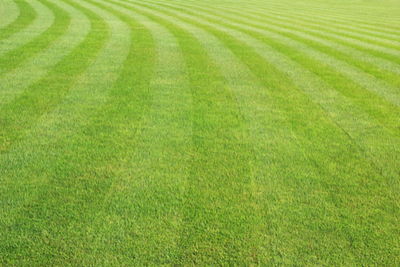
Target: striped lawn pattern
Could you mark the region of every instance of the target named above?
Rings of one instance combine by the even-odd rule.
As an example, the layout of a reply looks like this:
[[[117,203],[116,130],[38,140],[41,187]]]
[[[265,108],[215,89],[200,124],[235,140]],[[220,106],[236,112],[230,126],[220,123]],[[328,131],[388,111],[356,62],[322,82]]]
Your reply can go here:
[[[0,5],[0,266],[35,266],[58,265],[86,266],[203,265],[294,265],[399,266],[400,260],[400,6],[397,0],[370,1],[294,0],[1,0]]]

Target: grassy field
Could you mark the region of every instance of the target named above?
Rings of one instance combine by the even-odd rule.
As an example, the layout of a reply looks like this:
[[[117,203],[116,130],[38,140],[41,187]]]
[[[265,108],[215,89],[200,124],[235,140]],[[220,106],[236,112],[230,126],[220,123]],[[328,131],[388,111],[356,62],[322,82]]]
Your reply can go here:
[[[0,266],[128,266],[181,265],[400,266],[400,0],[0,0]]]

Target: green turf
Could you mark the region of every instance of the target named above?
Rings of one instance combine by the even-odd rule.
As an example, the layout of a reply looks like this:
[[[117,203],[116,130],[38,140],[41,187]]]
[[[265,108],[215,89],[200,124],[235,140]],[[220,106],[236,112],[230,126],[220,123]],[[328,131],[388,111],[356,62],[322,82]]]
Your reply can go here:
[[[399,266],[400,260],[400,3],[395,0],[80,0],[1,0],[0,5],[0,266],[102,266],[215,265],[316,266]]]

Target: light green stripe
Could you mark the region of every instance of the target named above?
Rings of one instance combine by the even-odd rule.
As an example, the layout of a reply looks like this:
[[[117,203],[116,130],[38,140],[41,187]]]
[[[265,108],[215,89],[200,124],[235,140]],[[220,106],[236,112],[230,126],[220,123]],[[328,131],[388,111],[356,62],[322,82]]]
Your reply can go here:
[[[214,11],[218,10],[227,15],[227,13],[235,14],[240,17],[247,18],[252,22],[257,21],[265,23],[269,22],[268,18],[278,21],[287,21],[291,25],[301,25],[305,28],[309,27],[323,30],[319,32],[325,33],[326,28],[327,29],[334,33],[339,33],[339,35],[351,35],[350,37],[358,36],[362,38],[373,38],[370,40],[382,41],[380,42],[386,43],[393,48],[397,48],[400,44],[399,39],[399,35],[392,35],[388,36],[389,40],[382,36],[380,38],[381,31],[375,32],[374,31],[358,32],[359,28],[355,27],[350,28],[350,32],[348,29],[350,26],[347,22],[346,27],[340,27],[333,22],[325,23],[320,19],[318,20],[310,20],[302,16],[293,16],[293,11],[282,13],[276,12],[272,9],[262,13],[258,12],[252,8],[244,7],[238,11],[236,6],[235,10],[226,6],[203,5],[199,8],[208,8]],[[196,3],[191,5],[179,3],[178,6],[188,6],[194,8],[198,8],[200,7]],[[170,0],[157,3],[171,4]]]
[[[233,22],[228,22],[227,20],[228,25],[236,26],[242,29],[250,30],[261,35],[268,36],[268,38],[272,38],[286,45],[288,45],[318,61],[320,61],[328,65],[339,72],[353,80],[365,88],[381,96],[388,101],[400,107],[400,93],[396,88],[389,85],[384,82],[379,80],[372,76],[365,73],[357,68],[350,65],[345,62],[338,60],[331,56],[320,52],[302,43],[271,31],[256,29],[252,27]],[[199,22],[209,23],[202,19],[195,19]],[[215,18],[214,16],[211,16],[204,13],[204,16]],[[219,21],[225,22],[226,20],[220,17]],[[187,14],[182,16],[190,18]],[[235,29],[232,33],[236,34]]]
[[[323,10],[313,11],[312,8],[315,5],[307,5],[307,7],[295,7],[296,2],[292,2],[279,6],[277,6],[275,2],[270,2],[265,7],[265,3],[257,4],[249,4],[248,2],[244,3],[240,2],[228,8],[239,11],[243,9],[248,10],[261,11],[260,14],[267,13],[271,10],[273,12],[278,12],[284,15],[289,14],[297,14],[300,18],[309,19],[317,18],[319,20],[325,21],[327,20],[331,23],[343,23],[348,25],[350,24],[380,32],[380,31],[395,34],[400,32],[400,27],[396,27],[399,21],[391,23],[388,19],[387,9],[383,16],[386,21],[380,22],[371,19],[371,14],[368,14],[368,19],[359,19],[354,13],[350,16],[336,16],[329,13],[332,7],[331,6]],[[206,6],[214,6],[217,8],[227,8],[227,6],[223,4],[217,4],[214,2],[207,3],[206,1],[199,2],[193,1],[184,1],[194,3],[195,5]],[[360,5],[356,7],[360,10]],[[391,17],[395,19],[395,16]],[[343,15],[342,11],[341,15]]]
[[[91,118],[91,114],[95,113],[107,101],[109,91],[117,79],[129,51],[130,43],[130,31],[125,24],[107,12],[85,3],[79,4],[97,14],[102,21],[106,22],[110,30],[110,34],[101,50],[91,62],[88,68],[78,76],[69,92],[61,103],[52,111],[43,115],[27,133],[23,140],[10,151],[2,156],[1,165],[8,167],[1,172],[2,181],[7,184],[7,188],[15,190],[1,195],[10,194],[8,198],[11,202],[16,196],[13,210],[4,211],[3,215],[7,212],[7,220],[3,220],[2,224],[13,225],[22,217],[24,218],[23,211],[30,202],[36,202],[36,208],[31,210],[34,220],[42,220],[49,226],[48,230],[54,239],[60,234],[71,237],[68,225],[60,231],[51,232],[51,226],[58,223],[57,211],[65,202],[60,200],[57,207],[53,207],[46,217],[41,216],[42,208],[47,209],[51,203],[42,203],[41,200],[48,194],[56,194],[60,190],[59,186],[58,165],[66,168],[64,160],[69,161],[68,157],[72,152],[73,143],[68,142],[76,139],[75,133],[81,134],[81,130]],[[16,232],[8,233],[9,239],[15,242],[25,242],[34,246],[29,250],[24,250],[24,246],[20,246],[21,250],[25,252],[25,257],[37,257],[43,248],[47,247],[46,243],[34,241],[42,238],[41,233],[30,232],[30,229],[24,229],[30,236],[29,240],[25,239]],[[54,258],[60,257],[55,252],[66,248],[61,245],[55,248],[53,256],[40,264],[49,265]],[[44,166],[55,166],[54,170],[50,168],[43,172],[30,171]],[[12,176],[18,172],[19,180],[13,180]],[[53,196],[53,203],[57,201],[57,197]],[[35,157],[30,157],[30,153],[35,153]],[[25,258],[19,258],[20,263]],[[17,188],[21,187],[22,192]]]
[[[336,39],[356,46],[360,46],[364,48],[372,49],[372,50],[387,54],[397,58],[397,60],[400,56],[400,50],[388,47],[384,47],[379,45],[373,44],[355,39],[340,35],[331,33],[325,31],[321,31],[309,29],[307,30],[311,32],[316,32]]]
[[[18,48],[11,51],[0,58],[0,75],[6,72],[9,72],[17,67],[21,65],[36,54],[48,47],[56,40],[66,32],[70,23],[70,18],[69,14],[62,9],[50,2],[46,0],[42,0],[44,4],[50,8],[54,14],[55,18],[54,22],[45,32],[31,40],[30,42]]]
[[[217,18],[227,18],[242,24],[248,25],[253,28],[266,29],[270,28],[274,29],[279,33],[283,32],[286,33],[292,33],[306,39],[316,41],[333,49],[346,53],[351,57],[374,65],[382,69],[396,74],[400,74],[400,68],[399,64],[394,63],[390,61],[371,55],[365,52],[360,51],[354,48],[323,38],[317,37],[313,35],[307,33],[307,29],[299,27],[299,30],[289,30],[294,27],[288,24],[271,21],[267,24],[263,23],[250,22],[246,22],[239,17],[241,16],[232,16],[226,15],[221,12],[214,12],[215,8],[211,9],[205,8],[206,14],[208,10],[212,12],[206,15],[216,14]],[[193,12],[193,5],[192,8],[185,8],[189,12]],[[179,5],[168,5],[176,7],[182,7]],[[274,25],[278,24],[280,27],[275,27]]]
[[[24,0],[16,0],[15,3],[18,7],[19,12],[19,16],[14,21],[4,28],[0,29],[0,40],[1,40],[0,44],[5,40],[11,36],[25,29],[34,21],[37,16],[37,15],[34,9],[29,3]]]
[[[54,1],[52,2],[70,14],[71,20],[69,27],[65,34],[57,40],[49,47],[32,58],[19,67],[10,72],[7,73],[0,77],[0,106],[8,103],[23,92],[26,88],[46,75],[48,71],[68,54],[85,39],[91,28],[90,22],[86,16],[79,10],[61,1]]]
[[[201,33],[192,27],[187,28],[188,24],[182,23],[175,25],[162,21],[174,34],[180,37],[180,43],[183,47],[188,63],[190,81],[193,92],[193,132],[194,146],[191,175],[188,179],[187,191],[185,195],[184,223],[180,243],[181,253],[177,263],[205,263],[218,262],[217,255],[229,256],[231,260],[240,259],[239,255],[234,254],[235,248],[242,247],[241,255],[250,255],[252,246],[237,241],[248,237],[245,229],[254,229],[254,214],[250,213],[251,207],[254,203],[252,197],[251,178],[245,174],[249,171],[248,161],[250,156],[246,140],[246,132],[236,100],[231,94],[231,89],[224,86],[224,77],[219,75],[219,71],[214,68],[214,60],[203,54],[201,43],[207,53],[213,48],[213,44],[199,38]],[[245,218],[241,225],[232,226],[232,230],[227,230],[230,234],[221,243],[231,242],[232,250],[216,242],[206,229],[208,227],[214,227],[216,232],[225,231],[224,226],[232,223],[236,215]],[[205,225],[199,229],[195,227],[206,213],[212,214]],[[230,208],[222,205],[227,201],[237,208],[235,213],[230,213]],[[204,71],[197,73],[193,64],[199,64],[199,68]],[[191,205],[198,205],[197,214],[193,213]],[[201,53],[202,59],[195,62],[194,56]],[[215,253],[206,250],[214,243]],[[226,165],[232,166],[231,172],[226,170]],[[158,17],[163,17],[156,12],[152,11]],[[221,134],[222,135],[214,138],[210,137]],[[188,30],[188,34],[182,30]],[[207,89],[208,84],[212,87]],[[221,191],[220,187],[226,189]]]
[[[130,250],[126,256],[131,256],[137,262],[170,263],[162,257],[167,253],[177,256],[177,247],[181,217],[181,201],[188,172],[190,155],[191,131],[190,117],[191,97],[185,76],[182,55],[174,36],[163,27],[142,16],[102,1],[98,1],[141,22],[151,32],[154,37],[157,58],[154,76],[150,84],[151,100],[151,105],[142,122],[139,136],[134,147],[122,158],[123,162],[118,168],[119,179],[115,180],[105,201],[105,210],[99,213],[99,218],[108,217],[115,229],[105,235],[110,237],[117,236],[119,240],[128,240],[129,236],[120,237],[119,231],[123,233],[141,231],[142,235],[120,246],[122,250]],[[169,237],[158,238],[160,231]],[[102,223],[101,229],[110,227]],[[142,210],[154,210],[154,212],[142,212]],[[118,206],[126,206],[131,208],[122,209]]]
[[[16,4],[13,0],[5,0],[0,2],[0,18],[1,16],[0,25],[0,29],[7,27],[10,24],[14,21],[20,16],[20,12],[17,5]]]
[[[264,194],[274,195],[275,196],[270,198],[276,198],[280,199],[277,202],[280,207],[282,207],[282,202],[278,202],[280,201],[288,201],[287,199],[293,203],[290,203],[289,201],[286,212],[295,212],[293,211],[288,211],[291,209],[295,206],[298,207],[296,203],[295,197],[296,195],[290,191],[288,193],[288,190],[293,190],[294,192],[299,191],[301,191],[297,194],[301,195],[299,201],[298,205],[303,205],[305,204],[302,204],[300,199],[303,199],[304,196],[300,194],[309,194],[310,187],[309,189],[306,185],[309,183],[312,183],[312,188],[315,188],[312,190],[317,190],[311,197],[310,202],[313,197],[319,203],[322,201],[318,198],[324,198],[324,193],[319,194],[318,192],[320,192],[319,190],[324,191],[326,192],[332,189],[331,193],[333,193],[337,195],[339,194],[336,185],[332,185],[332,184],[328,187],[323,183],[330,183],[327,181],[320,181],[320,189],[315,189],[316,184],[313,182],[309,182],[312,177],[312,181],[319,181],[321,175],[320,170],[317,170],[305,164],[312,164],[313,160],[314,159],[311,157],[316,157],[314,160],[318,159],[324,162],[324,164],[327,164],[325,169],[327,172],[331,172],[331,175],[336,178],[333,179],[340,179],[341,183],[349,183],[346,185],[351,186],[356,186],[358,182],[356,181],[362,179],[363,179],[364,175],[366,174],[371,177],[374,177],[377,173],[375,168],[370,166],[370,161],[365,161],[364,156],[362,152],[358,151],[358,145],[360,144],[355,144],[353,143],[353,139],[349,139],[345,132],[341,132],[340,133],[341,129],[325,129],[327,134],[333,131],[336,133],[332,136],[333,140],[337,142],[336,138],[338,138],[334,135],[338,135],[345,140],[340,140],[342,141],[346,140],[345,143],[346,143],[354,149],[356,150],[353,153],[347,152],[354,163],[355,159],[359,165],[360,164],[365,167],[365,170],[362,170],[361,173],[356,174],[358,178],[355,180],[346,180],[346,178],[340,177],[335,177],[336,176],[338,170],[335,170],[333,166],[329,166],[328,162],[330,162],[333,160],[328,157],[324,156],[324,159],[318,158],[317,157],[322,155],[326,152],[323,148],[318,148],[321,149],[318,153],[313,151],[312,149],[316,149],[312,144],[312,139],[308,140],[309,144],[307,149],[307,146],[303,146],[302,149],[299,149],[296,144],[296,139],[299,138],[303,138],[302,136],[309,134],[310,134],[310,130],[307,130],[307,128],[303,129],[302,135],[296,138],[296,136],[290,136],[290,131],[291,127],[295,126],[291,124],[289,120],[288,122],[286,117],[284,120],[287,128],[282,127],[278,132],[274,132],[277,134],[276,135],[272,134],[273,131],[277,131],[273,126],[269,127],[268,128],[268,124],[266,124],[265,128],[252,128],[253,130],[257,129],[255,132],[261,135],[262,134],[270,134],[267,139],[265,135],[264,138],[261,138],[261,140],[266,140],[267,144],[270,145],[265,148],[261,148],[256,152],[261,153],[265,153],[264,154],[264,155],[262,154],[259,156],[267,162],[264,164],[277,164],[277,160],[274,156],[278,154],[279,154],[279,150],[278,151],[272,150],[272,151],[267,149],[271,149],[276,147],[274,146],[278,146],[276,149],[281,149],[280,152],[283,153],[282,158],[281,157],[282,163],[280,164],[284,164],[285,161],[287,165],[281,166],[278,165],[275,169],[275,165],[269,166],[271,165],[264,165],[263,162],[256,163],[261,165],[256,165],[256,174],[254,174],[259,176],[262,182],[263,181],[268,180],[268,182],[268,187],[266,188],[261,185],[256,183],[252,186],[254,186],[255,193],[263,195]],[[212,51],[217,50],[214,52],[210,52],[212,53],[216,53],[217,55],[215,56],[220,57],[221,57],[221,61],[221,68],[226,70],[225,73],[229,73],[231,71],[229,78],[227,79],[231,81],[230,85],[231,84],[235,90],[238,90],[236,94],[241,95],[243,101],[246,97],[242,95],[246,93],[243,92],[251,91],[253,90],[258,91],[255,86],[256,86],[256,83],[250,79],[249,83],[251,87],[240,87],[242,86],[241,82],[245,81],[242,78],[247,75],[245,74],[239,74],[240,72],[239,70],[243,70],[240,63],[239,64],[239,69],[237,67],[234,60],[232,61],[230,56],[226,52],[222,52],[225,50],[223,49],[219,50],[217,45],[212,41],[213,37],[207,36],[205,37],[206,41],[203,41],[206,43],[207,47],[211,47],[209,51]],[[277,178],[281,179],[285,179],[282,177],[285,177],[284,174],[286,170],[290,173],[290,172],[297,173],[295,174],[301,173],[306,176],[304,179],[304,181],[302,180],[305,184],[298,182],[300,181],[296,180],[292,177],[291,177],[296,184],[292,185],[291,189],[289,188],[280,188],[275,190],[269,189],[272,187],[276,188],[279,186],[278,182],[274,181],[274,179],[276,180]],[[247,107],[251,107],[252,107],[250,110],[246,111],[250,113],[252,108],[253,109],[253,114],[249,113],[247,113],[253,115],[253,117],[251,117],[251,120],[255,120],[255,117],[261,120],[263,120],[266,115],[260,114],[261,110],[263,110],[262,107],[257,107],[254,111],[254,108],[256,108],[251,106],[254,106],[256,99],[257,99],[262,96],[258,95],[257,95],[253,101],[251,97],[246,98],[248,99]],[[151,9],[148,9],[148,13],[156,15],[156,16],[165,18],[172,21],[176,22],[176,25],[182,26],[187,24],[178,19],[175,18],[178,16],[165,16],[165,15],[155,11]],[[278,231],[279,232],[281,236],[285,236],[285,232],[286,232],[291,229],[293,230],[294,225],[289,224],[291,223],[285,223],[283,227],[281,224],[277,225],[270,223],[269,226],[272,227],[278,227],[279,229],[274,228],[274,232]],[[385,185],[381,187],[384,187],[376,191],[374,191],[374,194],[379,194],[383,193],[380,190],[387,192],[383,194],[393,194],[389,186],[388,185],[391,181],[390,174],[388,179],[387,177],[383,183],[385,183]],[[348,176],[346,177],[354,179],[355,172],[354,174],[351,166],[347,165],[348,166],[344,166],[340,167],[341,166],[336,167],[342,171],[346,171]],[[275,125],[277,124],[277,120],[279,120],[282,113],[278,110],[272,115],[272,125],[274,125],[277,127],[281,126],[279,125]],[[334,209],[333,213],[334,214],[329,215],[331,219],[336,217],[338,213],[340,213],[339,209],[334,208],[335,204],[331,203],[332,206],[330,208],[328,203],[326,207],[326,208],[332,210],[332,208]],[[330,156],[334,158],[336,157],[335,153],[340,153],[340,151],[336,151],[335,152],[336,148],[330,148],[330,144],[326,144],[326,149],[330,150],[331,155]],[[273,212],[274,206],[269,206],[265,207],[259,208],[257,210],[256,206],[255,208],[258,212],[262,213],[262,209],[269,208],[270,214]],[[197,254],[197,259],[201,260],[201,258],[204,254],[200,253],[202,252],[202,248],[200,245],[198,248]],[[372,202],[368,204],[372,207],[376,207],[376,205],[380,206],[381,205],[385,205],[385,202],[379,203],[380,204]],[[318,131],[315,132],[316,137],[314,138],[321,138],[320,142],[322,142],[323,144],[324,137],[319,135]],[[327,214],[325,213],[320,215],[322,216],[320,223],[324,224],[324,215],[326,219]],[[299,102],[299,106],[295,106],[298,108],[293,107],[293,112],[299,111],[300,107],[302,107]],[[346,259],[348,259],[352,257],[350,249],[345,251],[349,251],[348,252]],[[269,258],[268,257],[267,259],[268,255],[263,254],[264,258],[261,258],[266,261],[263,263],[267,263]],[[307,154],[312,158],[310,159],[304,158],[301,153]],[[282,216],[286,213],[284,212],[280,213],[282,214],[277,213],[279,214],[273,213],[277,216]],[[394,204],[393,203],[394,196],[389,197],[391,200],[390,205]],[[288,101],[293,101],[294,96],[290,96],[290,93]],[[276,191],[280,192],[281,193],[285,195],[281,195],[278,197],[279,194],[275,195]],[[270,173],[269,174],[270,170],[271,172],[276,171],[276,176],[272,176],[274,175]],[[321,168],[322,170],[324,165],[319,165],[314,167]],[[344,187],[341,190],[343,194],[346,194]],[[142,10],[142,9],[136,6],[135,5],[135,10],[138,9]],[[301,222],[296,222],[296,226],[298,227],[300,223]],[[284,217],[279,217],[282,223],[283,218],[286,218]],[[335,127],[335,125],[331,123],[330,122],[331,127]],[[344,144],[344,148],[343,146],[342,149],[346,150],[346,146]],[[345,164],[347,160],[343,160],[342,163]],[[381,183],[383,181],[374,181],[377,183]],[[368,188],[365,193],[368,194],[368,190],[372,189]],[[315,88],[317,89],[322,86],[319,85]],[[312,121],[310,121],[310,127],[312,127]],[[290,237],[293,237],[293,234],[288,237],[290,241]],[[269,157],[265,155],[267,152],[269,156],[270,154],[270,157]],[[304,239],[304,235],[303,237],[302,235],[300,240]],[[266,46],[263,44],[261,44],[261,48],[262,47]],[[343,236],[343,240],[346,240],[346,237]],[[268,170],[263,170],[264,166]],[[337,252],[341,251],[341,249],[339,249],[335,252]],[[389,165],[389,166],[394,163],[392,161]],[[271,112],[275,111],[273,109],[269,111]],[[253,127],[258,127],[254,124],[253,124]],[[345,213],[350,212],[348,209]],[[354,154],[355,154],[355,158],[352,158]],[[269,178],[273,180],[271,181],[267,179]],[[307,209],[307,206],[305,205],[304,208]],[[302,70],[299,72],[301,73],[304,71]],[[360,170],[355,171],[359,173]],[[290,176],[290,174],[288,174],[288,179]],[[301,119],[301,116],[297,117]],[[314,121],[314,123],[319,123],[315,121]],[[306,141],[302,140],[300,141],[304,142]],[[292,201],[291,198],[295,198]],[[310,227],[314,227],[311,224]],[[373,225],[369,227],[373,228]],[[344,229],[339,230],[342,232],[343,230]],[[257,237],[257,233],[253,233],[256,235]],[[269,112],[268,108],[266,111]],[[326,97],[329,99],[329,96]],[[286,138],[285,138],[287,135],[287,141]],[[331,189],[328,190],[328,188],[331,188]],[[323,212],[327,212],[325,211],[320,211]],[[222,63],[223,62],[225,62],[225,64]],[[311,75],[314,79],[313,75]],[[323,88],[324,90],[327,88]],[[271,154],[268,153],[269,152],[271,152]],[[341,254],[342,256],[343,258],[343,254]],[[193,30],[193,27],[189,27],[192,28]],[[143,9],[144,10],[146,10],[147,9]],[[246,73],[245,70],[244,73]],[[307,81],[304,82],[307,83]],[[272,87],[271,90],[273,90]],[[341,108],[337,109],[340,110],[340,109]],[[362,111],[361,114],[363,114]],[[251,123],[256,123],[254,122],[253,122]],[[257,126],[260,127],[260,125]],[[363,130],[362,127],[361,130]],[[272,138],[275,137],[275,139]],[[326,175],[325,172],[324,175]],[[264,74],[267,75],[269,74]],[[242,91],[241,93],[239,92]],[[287,162],[289,161],[290,163]],[[294,175],[293,173],[292,176]],[[300,188],[302,187],[303,189]]]
[[[49,8],[48,8],[40,2],[36,0],[29,1],[29,3],[33,8],[37,14],[36,19],[27,27],[21,31],[18,32],[8,38],[1,41],[0,44],[0,56],[27,43],[34,38],[44,32],[51,26],[54,21],[54,15]]]
[[[276,7],[285,12],[290,12],[293,10],[304,11],[311,15],[318,14],[323,12],[326,17],[331,17],[337,19],[348,21],[354,21],[362,24],[373,25],[380,25],[395,29],[399,29],[396,23],[398,20],[395,9],[386,8],[379,10],[383,13],[378,15],[377,5],[372,9],[368,11],[359,5],[355,5],[355,9],[343,2],[342,6],[342,10],[336,13],[334,8],[332,8],[332,3],[327,6],[323,7],[322,6],[317,8],[315,5],[310,5],[309,3],[305,3],[298,5],[298,2],[293,5],[289,2],[276,4],[276,3],[272,3],[272,7]],[[254,7],[258,7],[262,9],[262,10],[266,10],[266,8],[261,6],[253,5]],[[362,11],[367,11],[367,12],[363,14]],[[394,12],[391,15],[390,12]]]
[[[336,91],[326,85],[321,79],[288,58],[284,55],[272,49],[265,43],[257,40],[243,33],[217,25],[211,24],[207,22],[202,22],[205,24],[228,33],[254,49],[261,56],[291,78],[294,83],[312,98],[314,102],[322,106],[324,109],[352,138],[356,142],[368,153],[370,159],[377,163],[380,170],[393,179],[396,175],[396,169],[392,167],[394,163],[400,155],[398,147],[400,140],[385,129],[373,122],[371,118],[347,99]],[[375,142],[372,136],[381,136],[380,143]],[[201,19],[195,18],[190,18],[194,21],[201,21]],[[190,17],[182,13],[181,17]]]

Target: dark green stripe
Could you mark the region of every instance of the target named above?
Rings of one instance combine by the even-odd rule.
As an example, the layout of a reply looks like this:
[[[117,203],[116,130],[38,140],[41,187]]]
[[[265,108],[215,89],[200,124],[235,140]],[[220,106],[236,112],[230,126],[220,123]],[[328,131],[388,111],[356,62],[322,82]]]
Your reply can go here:
[[[0,29],[0,40],[6,39],[8,37],[19,31],[23,30],[25,28],[30,25],[37,16],[33,8],[29,5],[27,1],[23,0],[14,0],[18,7],[20,13],[17,19],[10,24],[6,27],[2,29]]]
[[[15,143],[22,138],[27,130],[34,125],[41,116],[51,110],[59,104],[68,92],[74,82],[79,76],[89,65],[92,59],[100,50],[108,36],[106,24],[93,13],[85,9],[83,12],[91,19],[92,25],[92,30],[81,44],[77,47],[67,56],[62,61],[58,62],[44,78],[27,88],[22,94],[11,102],[1,107],[0,112],[0,123],[2,126],[0,129],[0,154],[5,152]],[[80,8],[77,4],[70,4]]]
[[[216,19],[205,18],[197,13],[186,10],[183,12],[193,14],[197,17],[203,18],[207,21],[243,32],[267,44],[276,50],[289,57],[324,80],[330,86],[352,100],[356,104],[362,108],[374,119],[392,132],[392,134],[399,136],[399,123],[400,109],[374,93],[367,90],[337,70],[319,61],[315,60],[280,41],[274,40],[267,35],[263,35],[253,30],[249,30],[239,26],[235,26],[228,23],[224,23]],[[329,50],[328,55],[337,56],[337,51]],[[174,16],[176,15],[165,10],[164,12]],[[185,17],[180,17],[183,21],[189,21]],[[201,25],[200,23],[190,22],[197,25]],[[328,52],[328,50],[324,48],[323,52]],[[153,7],[154,9],[159,10],[159,8]],[[309,45],[310,41],[306,44]],[[287,34],[289,37],[293,37]]]
[[[40,259],[39,264],[44,265],[56,264],[67,260],[70,264],[77,265],[107,264],[111,262],[101,262],[108,253],[117,253],[114,248],[107,245],[114,237],[104,241],[101,237],[107,237],[109,229],[102,231],[104,217],[102,211],[106,208],[103,204],[115,180],[119,179],[119,162],[128,160],[127,156],[135,147],[135,143],[140,133],[141,124],[151,101],[150,97],[149,84],[154,65],[154,46],[151,34],[139,24],[127,17],[107,8],[107,11],[113,13],[123,21],[129,24],[133,32],[130,51],[117,80],[110,92],[107,101],[102,105],[93,109],[94,113],[81,115],[91,117],[85,124],[84,128],[72,133],[66,138],[58,140],[50,150],[54,155],[53,159],[43,150],[40,157],[35,160],[36,164],[47,168],[46,172],[36,174],[48,181],[39,187],[34,203],[28,203],[23,206],[15,221],[25,221],[24,225],[12,225],[13,229],[8,236],[8,243],[17,242],[19,246],[19,251],[10,250],[10,255],[16,255],[22,251],[26,252],[25,257],[31,257]],[[94,24],[90,39],[86,40],[87,44],[100,40],[104,41],[107,36],[105,22],[87,10],[81,10],[88,15]],[[46,234],[37,231],[29,225],[46,226]],[[126,252],[122,246],[117,250],[120,255]],[[88,53],[86,46],[79,50],[83,53]],[[24,240],[21,235],[28,235],[30,240]],[[88,232],[88,228],[96,228],[96,232]],[[75,257],[82,252],[86,257]],[[28,211],[29,217],[25,217]],[[93,51],[92,56],[97,52]],[[118,263],[117,258],[114,264]]]
[[[68,13],[63,10],[56,5],[50,2],[42,0],[43,4],[45,5],[54,13],[55,19],[52,25],[43,33],[36,37],[32,40],[26,44],[11,51],[4,55],[0,59],[0,75],[5,72],[8,72],[13,70],[27,60],[48,47],[56,40],[64,34],[68,29],[71,19]]]

